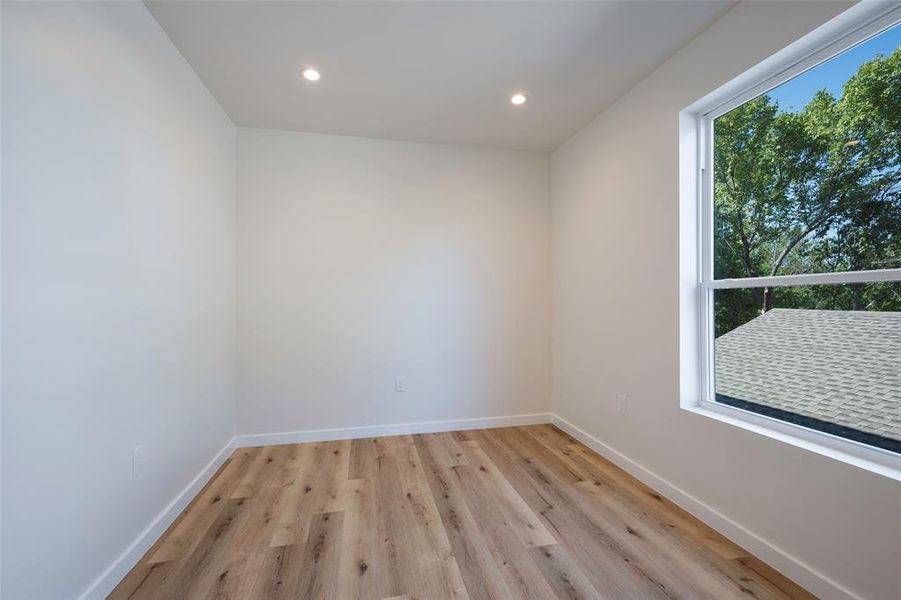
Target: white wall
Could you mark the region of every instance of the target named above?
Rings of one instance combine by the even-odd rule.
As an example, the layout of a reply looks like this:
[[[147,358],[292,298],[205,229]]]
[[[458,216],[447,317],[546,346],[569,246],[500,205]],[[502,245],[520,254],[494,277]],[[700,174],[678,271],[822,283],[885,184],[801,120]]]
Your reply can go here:
[[[679,251],[678,112],[846,8],[845,3],[743,3],[738,5],[556,151],[552,157],[552,212],[554,349],[553,406],[556,413],[797,559],[863,598],[889,600],[901,597],[901,486],[888,479],[679,409]],[[627,416],[616,413],[617,394],[630,398]]]
[[[82,592],[232,437],[234,426],[234,261],[235,129],[141,3],[6,3],[3,8],[2,170],[3,404],[3,599],[73,598]],[[140,444],[146,447],[147,463],[143,478],[131,478],[131,449]]]
[[[238,432],[249,434],[547,412],[549,401],[549,155],[240,128],[238,136],[238,394]],[[408,392],[394,392],[395,375],[408,376]]]
[[[2,450],[3,446],[2,439],[2,384],[0,384],[0,597],[2,597],[3,581],[3,546],[2,541],[3,537],[2,518],[3,513],[2,506],[3,490],[2,463]],[[3,204],[2,183],[3,179],[2,172],[2,139],[3,133],[2,104],[2,60],[0,60],[0,271],[2,271],[2,208]],[[0,338],[2,338],[2,276],[0,276]],[[3,2],[0,2],[0,37],[2,37],[3,16]],[[2,339],[0,339],[0,380],[2,380]],[[2,39],[0,39],[0,44],[2,44]]]

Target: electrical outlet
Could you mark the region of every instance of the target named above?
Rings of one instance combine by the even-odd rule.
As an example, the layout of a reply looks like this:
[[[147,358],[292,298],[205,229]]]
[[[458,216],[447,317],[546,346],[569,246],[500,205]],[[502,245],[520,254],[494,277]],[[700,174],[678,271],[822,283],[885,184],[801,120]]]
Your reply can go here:
[[[617,410],[620,414],[627,414],[627,398],[623,395],[619,395],[618,399]]]
[[[397,376],[395,380],[395,388],[396,392],[407,392],[407,376]]]
[[[145,469],[145,447],[141,445],[134,448],[132,454],[133,477],[138,477],[142,475]]]

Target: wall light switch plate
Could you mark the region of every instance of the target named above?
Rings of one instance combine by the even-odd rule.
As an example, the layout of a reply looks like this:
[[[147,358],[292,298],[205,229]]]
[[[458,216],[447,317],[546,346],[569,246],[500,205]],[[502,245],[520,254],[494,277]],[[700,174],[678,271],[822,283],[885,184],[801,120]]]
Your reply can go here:
[[[618,398],[617,411],[621,414],[627,414],[627,397],[621,394]]]
[[[395,388],[396,392],[403,392],[407,391],[407,376],[397,376],[395,380]]]

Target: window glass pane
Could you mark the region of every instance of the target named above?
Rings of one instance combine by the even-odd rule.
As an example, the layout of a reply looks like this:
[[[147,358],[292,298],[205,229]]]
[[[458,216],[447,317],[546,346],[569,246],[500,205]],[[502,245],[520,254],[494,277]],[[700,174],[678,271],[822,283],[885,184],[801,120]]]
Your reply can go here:
[[[892,268],[901,268],[901,47],[901,24],[886,31],[717,118],[714,123],[714,269],[716,278],[730,278]]]
[[[716,337],[714,343],[716,401],[901,453],[901,281],[875,284],[852,284],[820,286],[716,290],[714,296]],[[772,309],[762,313],[763,295],[769,296]]]

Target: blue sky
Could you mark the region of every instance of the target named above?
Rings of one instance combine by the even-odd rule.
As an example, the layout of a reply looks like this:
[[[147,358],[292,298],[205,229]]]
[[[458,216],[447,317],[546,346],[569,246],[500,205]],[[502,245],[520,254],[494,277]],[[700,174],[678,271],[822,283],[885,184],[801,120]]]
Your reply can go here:
[[[825,88],[837,98],[840,97],[843,84],[855,73],[859,66],[879,54],[888,55],[901,45],[901,23],[888,30],[848,50],[828,61],[786,82],[770,91],[768,95],[777,101],[783,110],[799,111],[813,98],[814,93],[820,89]]]

